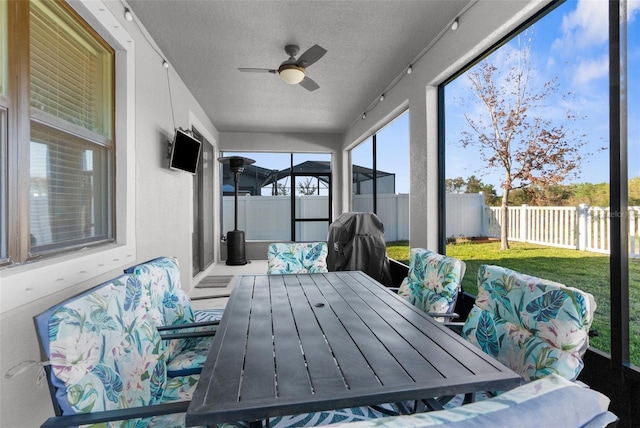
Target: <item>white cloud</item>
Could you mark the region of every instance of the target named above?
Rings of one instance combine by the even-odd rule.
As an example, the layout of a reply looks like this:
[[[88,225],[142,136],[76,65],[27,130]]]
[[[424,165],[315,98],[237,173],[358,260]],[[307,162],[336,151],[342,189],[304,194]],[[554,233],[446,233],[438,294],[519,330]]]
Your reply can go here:
[[[552,70],[554,69],[556,65],[556,61],[554,57],[550,56],[547,58],[546,69],[547,70]]]
[[[608,76],[609,66],[608,56],[606,55],[598,59],[591,59],[579,62],[574,75],[574,84],[581,85],[588,83],[593,80]]]
[[[627,15],[629,22],[633,22],[638,15],[640,15],[640,0],[628,0],[627,5]]]
[[[564,50],[585,49],[594,46],[599,46],[605,44],[608,39],[608,2],[601,0],[578,0],[576,9],[563,17],[562,28],[562,37],[554,41],[554,48]]]

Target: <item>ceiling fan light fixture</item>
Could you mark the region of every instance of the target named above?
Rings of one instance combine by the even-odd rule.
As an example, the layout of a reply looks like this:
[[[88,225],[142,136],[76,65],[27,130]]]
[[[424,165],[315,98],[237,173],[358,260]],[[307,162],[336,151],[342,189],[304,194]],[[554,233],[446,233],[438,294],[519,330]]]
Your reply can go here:
[[[279,75],[283,81],[289,84],[297,84],[301,82],[305,77],[304,68],[298,66],[294,64],[283,64],[278,70]]]

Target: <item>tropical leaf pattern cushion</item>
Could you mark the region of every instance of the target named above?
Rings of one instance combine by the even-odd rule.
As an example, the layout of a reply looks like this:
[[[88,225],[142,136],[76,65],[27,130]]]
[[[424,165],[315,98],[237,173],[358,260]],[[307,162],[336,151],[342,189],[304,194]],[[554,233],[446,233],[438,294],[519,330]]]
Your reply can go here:
[[[124,272],[138,276],[143,287],[143,298],[147,299],[151,318],[156,326],[177,325],[189,324],[202,321],[206,318],[213,319],[221,316],[221,310],[202,311],[197,320],[189,298],[181,287],[179,266],[176,259],[168,257],[160,257],[135,266],[128,269]],[[172,340],[167,344],[168,350],[168,373],[170,377],[194,374],[200,371],[206,359],[211,341],[211,336],[199,338]],[[190,330],[180,330],[185,332]]]
[[[167,362],[167,375],[170,377],[191,375],[200,373],[203,366],[206,361],[207,355],[214,338],[213,336],[204,336],[206,337],[184,339],[182,350]]]
[[[124,272],[139,277],[142,285],[149,296],[151,309],[151,316],[156,325],[168,325],[194,323],[195,319],[189,298],[181,287],[179,266],[176,259],[168,257],[160,257],[135,266],[128,269]]]
[[[163,401],[166,382],[165,350],[158,332],[147,316],[147,307],[141,304],[138,277],[124,275],[53,308],[36,318],[43,348],[50,362],[52,383],[57,390],[57,397],[64,414],[84,413],[154,404]]]
[[[328,272],[326,260],[328,252],[328,248],[326,242],[316,242],[312,243],[273,243],[269,245],[267,256],[268,268],[267,274],[286,274],[309,273],[319,273]]]
[[[433,426],[443,428],[480,427],[484,428],[505,427],[531,428],[546,427],[587,427],[606,426],[617,419],[614,415],[607,411],[610,401],[606,396],[594,390],[580,386],[558,376],[552,375],[545,378],[525,384],[496,397],[451,409],[399,416],[387,417],[373,420],[332,425],[333,428],[420,428]]]
[[[413,248],[410,252],[410,263],[408,275],[403,281],[398,291],[399,295],[403,297],[415,306],[426,312],[437,313],[449,313],[453,311],[466,265],[460,260],[449,257],[420,248]]]
[[[498,266],[482,265],[478,272],[478,296],[463,328],[462,335],[488,354],[493,356],[529,381],[553,374],[557,374],[569,380],[575,380],[583,367],[582,357],[588,346],[588,335],[596,305],[591,294],[550,281],[526,275]]]
[[[222,308],[217,308],[213,309],[205,309],[193,310],[195,321],[196,323],[203,322],[220,321],[222,317],[224,309]]]
[[[328,424],[345,423],[381,418],[389,415],[369,407],[358,407],[354,408],[350,408],[295,415],[273,418],[269,419],[269,428],[283,428],[306,427],[323,426]],[[390,411],[394,411],[393,407],[387,404],[379,406]]]

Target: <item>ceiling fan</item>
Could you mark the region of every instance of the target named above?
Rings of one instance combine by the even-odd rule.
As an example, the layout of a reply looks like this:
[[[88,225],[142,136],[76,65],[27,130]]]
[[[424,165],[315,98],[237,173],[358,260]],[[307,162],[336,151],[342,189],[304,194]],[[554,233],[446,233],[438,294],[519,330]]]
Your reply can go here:
[[[299,51],[298,45],[286,45],[285,51],[290,58],[283,62],[277,69],[255,68],[238,68],[242,72],[249,72],[278,74],[285,83],[292,84],[298,84],[309,91],[313,91],[319,88],[318,84],[306,75],[306,69],[321,58],[327,51],[318,45],[314,45],[306,51],[297,59],[295,58]]]

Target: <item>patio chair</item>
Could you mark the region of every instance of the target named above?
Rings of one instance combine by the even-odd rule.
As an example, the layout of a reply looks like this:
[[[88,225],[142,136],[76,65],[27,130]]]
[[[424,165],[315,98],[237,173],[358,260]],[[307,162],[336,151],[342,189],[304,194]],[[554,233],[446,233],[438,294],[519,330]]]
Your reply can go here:
[[[464,323],[446,323],[453,329],[460,332],[464,338],[523,377],[524,381],[533,381],[553,374],[574,382],[583,367],[582,357],[588,348],[589,332],[596,306],[595,300],[591,294],[551,281],[527,275],[499,266],[481,265],[477,273],[478,293],[473,306]],[[487,398],[502,393],[499,391],[486,391],[454,398],[449,396],[439,398],[437,403],[451,407],[451,403],[468,403],[480,398]]]
[[[146,426],[150,422],[159,426],[180,426],[190,399],[198,379],[197,375],[168,379],[166,373],[166,350],[158,331],[148,317],[148,306],[141,297],[139,280],[136,276],[123,275],[55,306],[35,317],[35,324],[44,359],[48,362],[45,367],[55,415],[44,423],[42,427],[63,427],[96,424],[103,426],[121,426],[103,424],[109,421],[135,420],[132,426]]]
[[[309,243],[273,243],[269,244],[267,255],[268,269],[267,274],[285,274],[308,273],[323,273],[328,272],[326,259],[328,251],[326,242],[311,242]]]
[[[417,307],[442,321],[446,318],[455,318],[459,316],[453,312],[461,286],[461,282],[466,269],[466,264],[461,260],[443,255],[420,248],[413,248],[410,252],[410,264],[408,274],[398,289],[398,294]]]
[[[223,309],[212,309],[196,311],[192,309],[190,298],[181,288],[179,267],[176,259],[168,257],[159,257],[126,269],[125,273],[135,275],[139,278],[144,291],[145,298],[149,299],[149,315],[164,339],[170,341],[167,346],[169,351],[168,366],[167,370],[170,377],[200,373],[206,359],[215,332],[215,328],[222,317]]]
[[[554,373],[569,380],[575,380],[583,367],[582,357],[589,345],[589,331],[597,304],[591,294],[558,283],[527,275],[500,266],[482,265],[478,272],[478,294],[473,307],[462,329],[463,337],[519,374],[527,381],[539,379]]]

